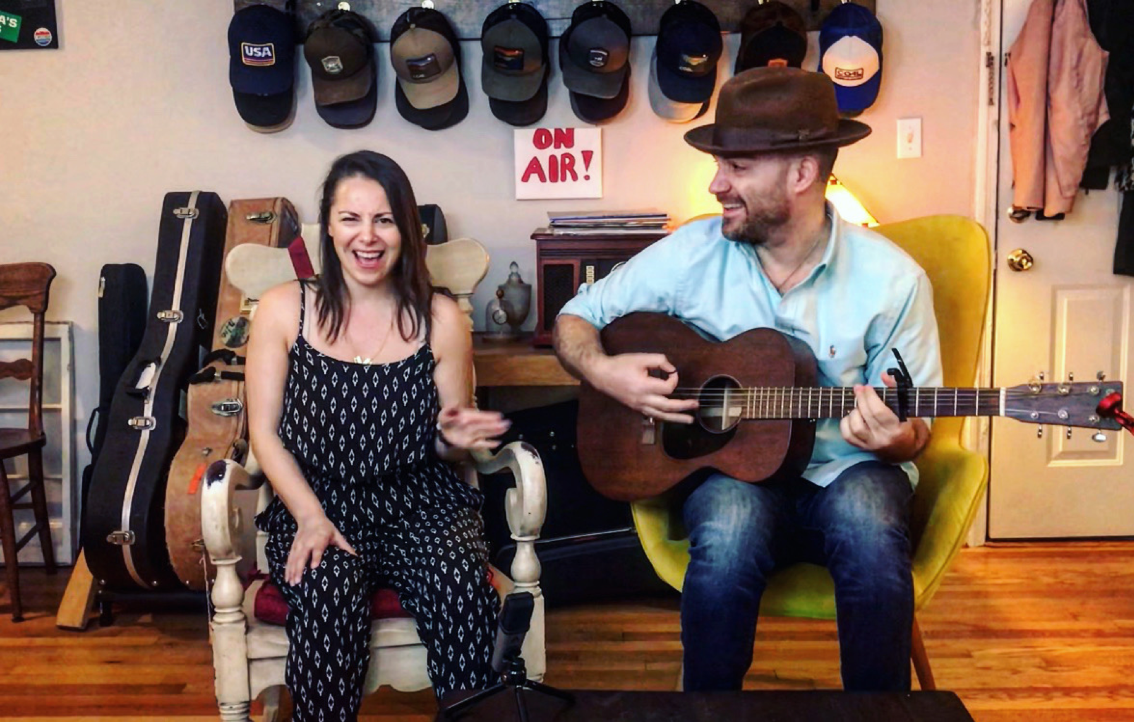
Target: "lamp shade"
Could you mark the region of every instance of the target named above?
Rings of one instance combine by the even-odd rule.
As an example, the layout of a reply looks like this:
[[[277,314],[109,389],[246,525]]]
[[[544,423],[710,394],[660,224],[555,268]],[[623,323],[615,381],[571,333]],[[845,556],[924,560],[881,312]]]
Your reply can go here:
[[[825,196],[835,207],[841,217],[848,222],[867,227],[873,227],[879,225],[878,221],[872,216],[855,196],[832,175],[829,180],[826,190]]]

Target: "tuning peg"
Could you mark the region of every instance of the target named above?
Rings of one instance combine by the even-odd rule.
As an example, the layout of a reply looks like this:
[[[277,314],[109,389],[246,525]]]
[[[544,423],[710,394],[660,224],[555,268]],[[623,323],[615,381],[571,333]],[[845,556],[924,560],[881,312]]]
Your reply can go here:
[[[1106,434],[1102,431],[1099,431],[1092,435],[1092,440],[1098,443],[1105,443],[1107,440]]]
[[[1069,383],[1074,381],[1074,376],[1073,372],[1068,372],[1068,379]]]
[[[1068,426],[1067,428],[1066,426],[1066,439],[1070,440],[1072,437],[1072,427]]]
[[[1100,370],[1096,374],[1096,379],[1099,381],[1104,381],[1106,378],[1106,373]]]
[[[1043,437],[1043,426],[1038,426],[1037,431],[1036,435],[1038,439]]]
[[[1041,370],[1041,371],[1038,372],[1038,378],[1041,382],[1045,380],[1045,372]]]

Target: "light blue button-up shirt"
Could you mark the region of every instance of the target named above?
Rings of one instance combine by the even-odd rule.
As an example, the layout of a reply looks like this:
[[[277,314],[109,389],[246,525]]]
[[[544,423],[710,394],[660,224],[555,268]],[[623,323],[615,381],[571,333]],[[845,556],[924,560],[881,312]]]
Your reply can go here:
[[[916,386],[941,386],[942,378],[939,341],[930,283],[925,273],[909,255],[878,233],[844,222],[829,205],[827,211],[834,220],[824,256],[807,278],[781,296],[764,272],[753,246],[723,238],[720,217],[690,223],[650,246],[599,282],[584,286],[559,312],[581,317],[600,329],[617,318],[635,311],[666,312],[714,338],[726,340],[752,328],[771,327],[806,342],[817,359],[820,386],[848,386],[858,383],[882,387],[881,373],[897,365],[891,348],[899,349]],[[828,486],[843,470],[876,456],[852,446],[842,438],[837,419],[822,419],[817,422],[815,447],[804,477],[820,486]],[[910,461],[902,465],[914,485],[917,481],[917,468]]]

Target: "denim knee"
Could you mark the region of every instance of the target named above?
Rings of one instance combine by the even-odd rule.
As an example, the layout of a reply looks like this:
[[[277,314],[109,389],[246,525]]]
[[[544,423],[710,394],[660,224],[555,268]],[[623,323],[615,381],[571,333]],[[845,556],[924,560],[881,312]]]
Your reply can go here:
[[[711,569],[722,577],[746,576],[758,573],[768,574],[773,566],[772,542],[776,527],[776,493],[760,485],[741,482],[721,474],[715,474],[704,481],[686,500],[683,511],[685,524],[689,535],[691,563]]]
[[[907,477],[899,468],[879,463],[865,463],[848,470],[825,490],[819,503],[829,565],[832,569],[843,568],[857,577],[872,578],[876,584],[885,584],[888,579],[902,587],[907,586],[911,563],[910,554],[909,521],[912,490]]]

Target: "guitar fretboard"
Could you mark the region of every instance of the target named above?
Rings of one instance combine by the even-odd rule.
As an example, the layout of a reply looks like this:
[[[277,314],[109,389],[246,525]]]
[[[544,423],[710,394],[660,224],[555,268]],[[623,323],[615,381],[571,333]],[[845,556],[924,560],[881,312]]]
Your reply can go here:
[[[842,418],[855,408],[854,388],[847,387],[733,388],[719,394],[722,406],[728,408],[724,416],[757,419]],[[1002,388],[968,388],[916,387],[907,390],[907,414],[913,417],[992,416],[1001,414]],[[875,386],[875,390],[886,405],[897,414],[899,402],[897,389]]]

